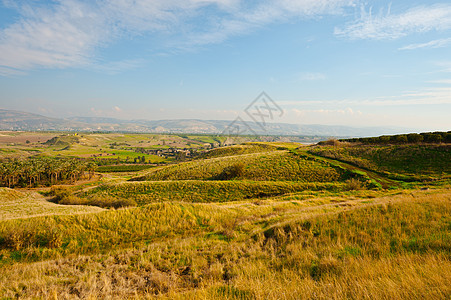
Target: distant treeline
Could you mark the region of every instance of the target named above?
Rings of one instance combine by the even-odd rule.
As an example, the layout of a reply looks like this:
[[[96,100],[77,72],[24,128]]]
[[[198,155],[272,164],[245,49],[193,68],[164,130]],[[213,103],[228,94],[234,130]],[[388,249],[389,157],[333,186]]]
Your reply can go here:
[[[451,143],[451,131],[446,132],[441,132],[415,133],[395,135],[385,135],[377,137],[362,138],[340,139],[340,142],[360,143],[367,144],[401,144],[424,143]]]
[[[90,161],[72,158],[58,158],[41,157],[37,158],[30,158],[26,160],[6,160],[0,161],[0,186],[13,187],[31,187],[41,185],[50,185],[56,183],[71,181],[72,182],[85,178],[91,178],[97,166],[94,162]]]

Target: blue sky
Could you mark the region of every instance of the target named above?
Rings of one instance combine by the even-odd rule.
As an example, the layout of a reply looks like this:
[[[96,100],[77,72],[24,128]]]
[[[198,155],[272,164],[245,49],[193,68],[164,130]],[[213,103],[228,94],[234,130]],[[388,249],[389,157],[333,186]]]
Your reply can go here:
[[[0,5],[0,107],[33,112],[56,117],[85,116],[103,116],[127,119],[167,119],[190,118],[231,120],[244,115],[243,111],[263,90],[284,109],[284,115],[273,121],[289,123],[364,126],[397,126],[422,130],[451,130],[451,1],[434,1],[284,0],[262,1],[222,0],[69,0],[65,1],[3,0]]]

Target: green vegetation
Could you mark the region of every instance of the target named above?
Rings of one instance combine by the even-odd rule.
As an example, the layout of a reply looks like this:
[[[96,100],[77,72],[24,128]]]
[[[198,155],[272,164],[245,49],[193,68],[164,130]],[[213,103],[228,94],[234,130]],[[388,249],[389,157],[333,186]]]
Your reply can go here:
[[[438,179],[449,179],[451,175],[451,145],[388,145],[384,146],[354,145],[349,146],[320,146],[309,149],[309,153],[333,159],[350,163],[361,168],[381,173],[389,177],[400,180],[415,181]]]
[[[237,164],[242,164],[242,170],[235,179],[270,181],[291,181],[314,182],[326,182],[343,181],[352,176],[347,172],[322,160],[315,159],[315,157],[302,158],[295,154],[285,151],[273,151],[270,152],[240,155],[199,160],[161,168],[155,168],[143,176],[133,178],[135,180],[219,180],[223,178],[225,170]]]
[[[145,170],[153,167],[149,165],[104,165],[106,166],[101,166],[97,167],[96,171],[101,173],[122,172],[135,172]]]
[[[10,187],[22,187],[26,186],[31,187],[45,184],[49,185],[55,183],[68,181],[73,182],[85,178],[91,178],[97,166],[92,162],[77,159],[61,158],[34,157],[24,160],[0,161],[0,185]]]
[[[355,143],[372,144],[406,144],[429,143],[451,143],[451,131],[447,132],[437,132],[419,133],[421,134],[414,133],[397,135],[373,137],[365,138],[343,139],[339,141]]]
[[[60,135],[9,133],[0,137],[9,143],[0,153],[1,181],[21,189],[0,188],[0,298],[38,299],[59,298],[78,299],[144,299],[449,299],[451,295],[451,232],[451,158],[449,144],[431,142],[432,136],[407,145],[402,137],[393,138],[395,142],[372,144],[363,141],[330,141],[308,147],[286,142],[252,143],[215,148],[229,142],[225,137],[176,135],[103,134]],[[94,175],[90,181],[76,181]],[[8,170],[16,170],[14,179]],[[413,136],[407,135],[407,141],[412,141]]]
[[[248,199],[272,197],[306,190],[315,191],[321,190],[338,191],[352,189],[347,183],[316,183],[260,181],[200,181],[190,180],[186,181],[176,180],[178,181],[136,182],[129,182],[114,184],[105,184],[81,193],[77,194],[78,197],[89,200],[105,201],[134,199],[140,206],[154,202],[168,202],[175,201],[208,203],[213,202],[227,202]]]
[[[44,145],[59,146],[69,146],[72,144],[81,142],[80,141],[80,139],[78,135],[63,135],[59,136],[56,136],[48,140],[44,143]]]
[[[216,148],[205,153],[201,158],[211,158],[229,156],[233,156],[238,155],[255,153],[268,152],[273,151],[277,149],[277,147],[270,144],[256,143],[248,143],[246,144],[236,145],[232,146]]]

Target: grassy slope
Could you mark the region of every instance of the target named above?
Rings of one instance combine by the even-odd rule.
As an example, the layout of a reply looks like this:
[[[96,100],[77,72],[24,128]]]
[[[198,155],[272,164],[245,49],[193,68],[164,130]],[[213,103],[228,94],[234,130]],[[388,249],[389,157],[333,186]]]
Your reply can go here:
[[[201,202],[205,203],[218,202],[238,201],[246,199],[264,198],[307,190],[314,191],[322,190],[327,191],[340,191],[348,189],[346,184],[330,183],[277,182],[259,181],[178,181],[136,182],[129,182],[113,184],[105,184],[98,187],[79,194],[80,198],[85,198],[92,201],[99,199],[99,201],[115,201],[129,199],[133,199],[139,205],[143,205],[155,202],[182,201],[187,202]]]
[[[313,148],[308,152],[318,155],[351,163],[362,168],[384,173],[386,175],[401,179],[406,179],[419,180],[431,178],[450,178],[451,174],[451,145],[389,145],[385,146],[363,145],[348,145],[339,147],[323,146]]]
[[[273,151],[273,152],[249,154],[215,158],[194,161],[152,170],[143,176],[135,178],[137,180],[209,180],[217,178],[225,168],[241,163],[244,167],[244,172],[238,179],[270,181],[291,181],[314,182],[323,182],[344,181],[349,175],[344,170],[337,168],[326,162],[312,159],[312,160],[305,159],[286,151]]]
[[[275,151],[277,147],[270,144],[264,143],[249,143],[245,144],[224,147],[216,148],[209,151],[202,156],[202,158],[210,158],[230,156],[246,154],[266,152]]]
[[[36,192],[21,192],[6,188],[0,188],[0,221],[10,219],[27,218],[45,215],[57,215],[72,214],[85,213],[98,212],[102,210],[101,208],[89,206],[65,206],[59,205],[49,202]]]
[[[250,203],[204,204],[163,203],[137,208],[84,215],[44,217],[0,222],[2,268],[0,275],[0,294],[5,297],[52,297],[54,293],[64,297],[137,297],[161,295],[171,298],[284,299],[313,298],[424,298],[445,299],[450,296],[451,264],[449,260],[450,251],[451,195],[449,189],[362,200],[343,199],[334,203],[323,198],[300,201],[264,201],[258,205]],[[44,260],[48,261],[24,264],[10,264],[14,261]],[[18,232],[22,236],[23,244],[14,243]]]

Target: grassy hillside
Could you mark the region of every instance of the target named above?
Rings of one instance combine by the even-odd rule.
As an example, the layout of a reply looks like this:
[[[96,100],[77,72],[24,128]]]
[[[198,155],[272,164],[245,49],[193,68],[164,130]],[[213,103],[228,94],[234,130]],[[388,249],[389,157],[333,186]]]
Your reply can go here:
[[[224,147],[216,148],[209,151],[202,155],[202,158],[211,158],[229,156],[256,153],[275,151],[278,147],[270,144],[262,143],[248,143],[246,144],[236,145]]]
[[[265,201],[257,205],[252,203],[218,204],[159,203],[138,208],[72,216],[53,216],[0,222],[0,293],[2,297],[47,298],[57,295],[65,298],[146,297],[158,296],[170,299],[282,299],[315,298],[357,299],[366,298],[370,295],[372,299],[409,299],[413,298],[446,299],[451,295],[450,231],[451,218],[450,191],[432,191],[363,200],[348,199],[335,203],[320,199],[300,201]]]
[[[72,205],[65,206],[59,205],[49,202],[39,194],[33,191],[21,192],[7,188],[0,188],[0,221],[9,219],[28,218],[46,215],[55,215],[74,214],[98,212],[102,210],[100,207]]]
[[[287,151],[274,151],[272,152],[240,155],[199,160],[194,161],[152,170],[143,176],[135,178],[133,180],[209,180],[222,179],[224,174],[228,168],[235,166],[240,169],[238,173],[233,179],[271,181],[290,181],[313,182],[326,182],[343,181],[349,178],[348,172],[324,161],[306,157],[301,157]]]
[[[442,144],[444,145],[353,145],[331,146],[318,146],[310,149],[309,152],[313,154],[338,160],[348,162],[362,168],[384,173],[388,176],[397,177],[401,179],[421,180],[431,178],[450,178],[451,174],[451,145]]]
[[[340,191],[352,189],[347,183],[314,183],[292,182],[250,181],[160,181],[156,182],[130,182],[115,184],[105,184],[77,195],[81,198],[86,199],[86,203],[105,202],[113,202],[124,201],[127,199],[135,201],[139,205],[143,205],[155,202],[170,202],[175,201],[208,203],[238,201],[246,199],[265,198],[308,190],[311,191],[325,190],[332,191]]]

